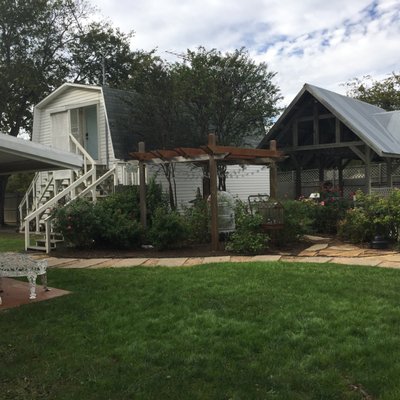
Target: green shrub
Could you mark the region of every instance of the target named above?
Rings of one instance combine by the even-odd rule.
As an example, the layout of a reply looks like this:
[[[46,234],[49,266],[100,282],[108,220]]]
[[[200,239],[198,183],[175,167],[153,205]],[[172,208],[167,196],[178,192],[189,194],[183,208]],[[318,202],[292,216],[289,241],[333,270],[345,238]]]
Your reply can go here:
[[[314,206],[310,208],[310,217],[313,221],[312,226],[313,230],[318,233],[335,234],[337,233],[338,225],[339,221],[343,219],[347,211],[353,204],[348,200],[334,197],[319,203],[314,203],[313,202]]]
[[[162,191],[162,186],[155,181],[155,177],[152,177],[149,182],[146,188],[146,205],[148,222],[151,226],[153,217],[157,209],[161,207],[167,208],[169,204],[168,195]],[[139,206],[139,196],[138,198],[138,208]]]
[[[400,190],[394,190],[387,198],[376,196],[378,195],[367,195],[360,191],[356,192],[356,197],[355,208],[352,210],[348,210],[340,224],[339,232],[339,236],[344,239],[356,243],[372,240],[376,233],[394,241],[399,241],[400,213]]]
[[[261,215],[257,214],[252,215],[245,204],[239,201],[236,205],[235,212],[236,231],[231,235],[226,245],[227,250],[243,254],[257,254],[264,250],[268,246],[269,237],[265,234],[261,232],[261,226],[263,219]]]
[[[140,219],[139,191],[138,186],[118,186],[115,193],[95,203],[101,205],[102,209],[114,210],[119,212],[122,214],[129,215],[130,218],[139,221]]]
[[[188,238],[190,242],[195,243],[206,243],[210,242],[210,231],[209,227],[210,223],[210,210],[208,206],[207,201],[200,197],[196,197],[192,207],[188,207],[184,209],[184,216],[186,223],[188,227]]]
[[[168,211],[166,207],[161,207],[155,210],[152,220],[152,224],[148,232],[148,237],[152,244],[159,250],[181,247],[184,245],[188,235],[188,229],[183,216],[181,216],[177,211]]]
[[[372,239],[375,232],[374,225],[370,220],[365,210],[357,207],[358,208],[350,209],[346,212],[345,218],[339,222],[338,229],[338,236],[344,240],[347,240],[353,243],[361,243],[368,240]]]
[[[94,239],[98,230],[100,225],[95,212],[93,204],[85,199],[78,198],[66,206],[57,208],[53,210],[52,215],[54,218],[54,230],[62,234],[66,243],[78,248],[90,247],[94,245]]]
[[[314,221],[312,217],[316,214],[314,208],[319,206],[313,202],[306,201],[288,200],[282,203],[284,210],[284,222],[283,229],[275,231],[274,239],[278,245],[282,245],[298,241],[304,234],[309,234],[314,232],[313,225]]]
[[[394,189],[389,196],[387,201],[388,203],[388,214],[390,217],[390,224],[389,229],[390,233],[390,237],[394,240],[398,242],[400,239],[400,189]]]
[[[105,201],[100,202],[95,205],[94,209],[99,225],[95,237],[95,244],[97,247],[102,246],[117,248],[130,248],[139,247],[142,243],[142,239],[143,233],[141,224],[134,218],[134,214],[128,214],[126,209],[117,207],[113,207],[115,198],[109,202]]]

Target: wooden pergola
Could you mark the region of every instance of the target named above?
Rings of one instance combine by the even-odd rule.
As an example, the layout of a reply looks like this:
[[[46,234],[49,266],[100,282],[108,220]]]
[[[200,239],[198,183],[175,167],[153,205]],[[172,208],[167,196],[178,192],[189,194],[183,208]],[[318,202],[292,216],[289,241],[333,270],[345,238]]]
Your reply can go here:
[[[216,138],[214,134],[209,134],[207,145],[196,148],[192,148],[180,147],[169,150],[161,150],[145,151],[145,142],[139,142],[139,151],[129,153],[132,159],[139,161],[140,206],[141,220],[141,224],[145,229],[147,225],[146,216],[147,210],[146,201],[145,164],[189,163],[208,163],[209,167],[210,181],[211,234],[212,250],[216,252],[219,248],[218,217],[217,188],[217,163],[229,165],[235,164],[256,165],[269,165],[270,169],[270,194],[272,198],[276,198],[277,184],[276,162],[280,161],[284,159],[284,154],[276,149],[276,141],[272,140],[269,149],[257,149],[241,148],[230,146],[219,146],[216,142]]]

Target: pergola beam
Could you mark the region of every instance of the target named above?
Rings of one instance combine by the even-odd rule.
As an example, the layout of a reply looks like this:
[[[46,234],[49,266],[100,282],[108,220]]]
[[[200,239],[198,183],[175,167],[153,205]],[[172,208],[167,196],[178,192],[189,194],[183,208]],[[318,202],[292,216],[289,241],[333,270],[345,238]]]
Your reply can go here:
[[[145,164],[164,164],[173,162],[184,163],[209,163],[210,183],[211,232],[212,246],[213,251],[219,250],[219,244],[217,184],[217,163],[220,162],[224,164],[244,164],[267,165],[271,165],[271,197],[275,197],[277,190],[277,180],[275,163],[285,158],[283,152],[277,151],[275,139],[270,142],[270,149],[258,149],[238,148],[231,146],[217,146],[215,134],[210,134],[208,138],[208,144],[199,148],[188,148],[180,147],[170,150],[154,150],[149,152],[145,152],[145,146],[144,142],[140,142],[138,152],[133,152],[129,153],[132,158],[139,161],[140,201],[141,223],[145,229],[147,224],[146,217],[146,207]]]

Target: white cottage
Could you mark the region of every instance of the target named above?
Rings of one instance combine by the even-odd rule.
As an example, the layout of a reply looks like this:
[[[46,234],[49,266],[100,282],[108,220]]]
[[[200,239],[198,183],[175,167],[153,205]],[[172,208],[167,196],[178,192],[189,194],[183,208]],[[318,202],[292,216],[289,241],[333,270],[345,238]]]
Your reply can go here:
[[[99,197],[112,193],[116,185],[134,185],[138,183],[136,162],[131,160],[128,153],[136,150],[138,142],[143,139],[134,134],[130,128],[129,103],[132,99],[132,93],[120,90],[103,87],[66,83],[49,95],[35,107],[32,141],[58,149],[72,152],[81,155],[83,160],[82,167],[78,169],[38,172],[35,177],[20,206],[21,229],[25,231],[26,249],[33,249],[50,251],[59,239],[52,233],[49,215],[53,206],[65,203],[78,196],[88,196],[95,201]],[[244,169],[237,167],[229,167],[227,177],[227,190],[246,202],[248,194],[269,193],[269,171],[266,167],[256,166],[248,166]],[[178,205],[186,204],[195,198],[197,189],[202,187],[201,171],[187,166],[178,166],[176,176]],[[148,175],[157,175],[157,181],[167,188],[166,181],[156,168],[149,168]],[[44,239],[37,240],[37,233],[45,231]]]
[[[83,163],[79,169],[38,172],[19,207],[21,226],[26,236],[26,249],[42,249],[48,251],[57,241],[57,237],[52,237],[49,218],[50,211],[56,204],[65,203],[78,196],[90,196],[94,201],[99,197],[111,193],[116,185],[131,185],[137,183],[136,165],[128,162],[129,152],[135,149],[138,139],[128,128],[129,116],[129,107],[128,103],[132,96],[129,92],[103,87],[65,83],[35,106],[32,141],[54,148],[82,155]],[[45,239],[36,240],[37,232],[45,231]],[[32,244],[32,236],[36,238]]]

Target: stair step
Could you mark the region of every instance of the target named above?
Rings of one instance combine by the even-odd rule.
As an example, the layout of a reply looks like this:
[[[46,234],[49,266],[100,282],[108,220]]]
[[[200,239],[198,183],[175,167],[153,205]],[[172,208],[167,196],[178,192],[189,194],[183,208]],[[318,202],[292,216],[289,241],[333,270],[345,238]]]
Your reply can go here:
[[[41,239],[43,240],[36,240],[36,246],[39,247],[45,248],[46,241],[44,240],[46,239]],[[56,244],[64,241],[62,240],[50,240],[50,245],[52,249],[56,248]]]
[[[26,247],[28,248],[26,249],[30,250],[45,251],[46,251],[46,250],[45,246],[33,246],[31,245]]]

